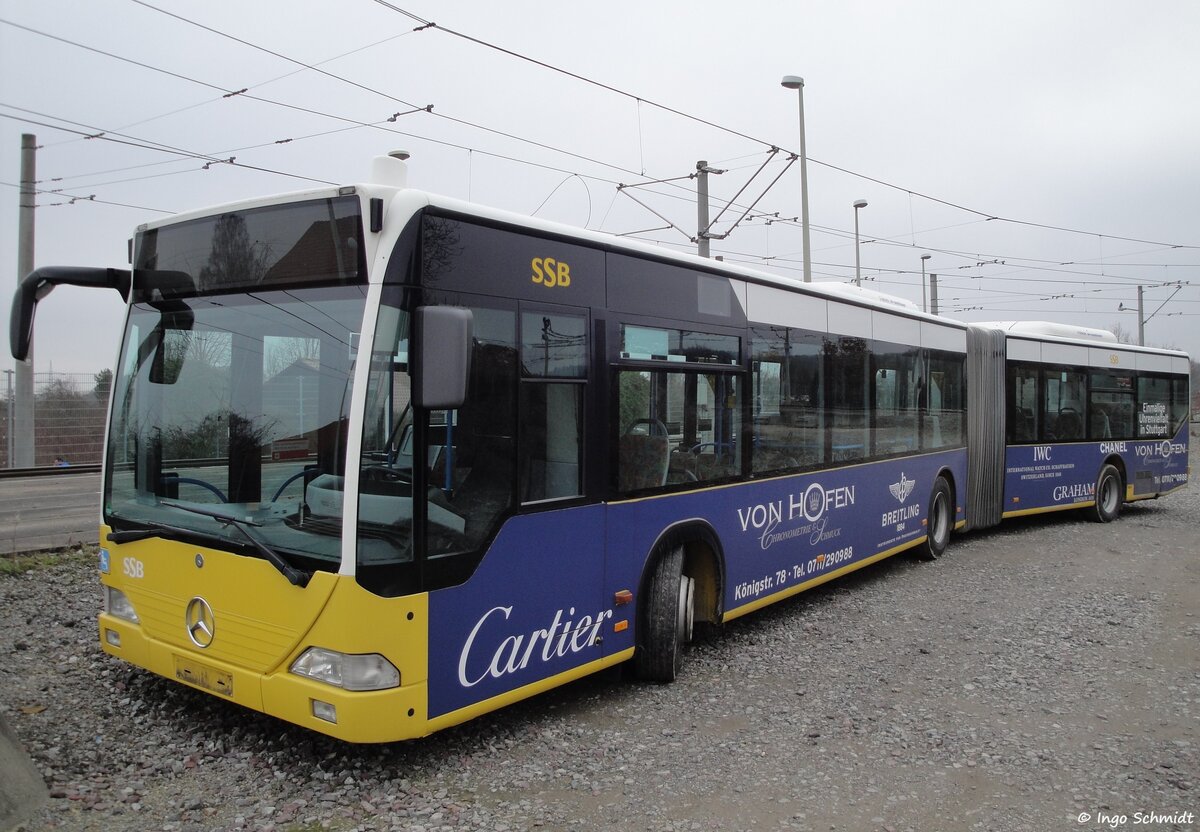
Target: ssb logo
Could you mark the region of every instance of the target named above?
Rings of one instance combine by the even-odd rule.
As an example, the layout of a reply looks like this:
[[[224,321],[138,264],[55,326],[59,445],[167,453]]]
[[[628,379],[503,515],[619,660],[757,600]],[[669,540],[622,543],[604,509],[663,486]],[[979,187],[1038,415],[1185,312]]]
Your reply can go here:
[[[534,257],[531,262],[532,271],[531,280],[534,284],[539,284],[547,288],[564,288],[570,286],[571,282],[570,267],[568,263],[548,257]]]

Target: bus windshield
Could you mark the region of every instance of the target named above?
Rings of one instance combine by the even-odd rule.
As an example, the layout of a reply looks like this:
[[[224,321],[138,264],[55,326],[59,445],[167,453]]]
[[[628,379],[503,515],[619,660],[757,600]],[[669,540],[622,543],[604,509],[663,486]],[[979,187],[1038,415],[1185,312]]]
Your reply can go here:
[[[342,488],[350,384],[365,303],[365,286],[325,286],[134,302],[131,306],[115,388],[104,491],[104,519],[116,530],[167,528],[194,532],[200,542],[216,535],[233,550],[254,555],[255,549],[236,527],[212,521],[214,510],[255,527],[254,534],[271,548],[308,569],[336,570],[341,550]]]

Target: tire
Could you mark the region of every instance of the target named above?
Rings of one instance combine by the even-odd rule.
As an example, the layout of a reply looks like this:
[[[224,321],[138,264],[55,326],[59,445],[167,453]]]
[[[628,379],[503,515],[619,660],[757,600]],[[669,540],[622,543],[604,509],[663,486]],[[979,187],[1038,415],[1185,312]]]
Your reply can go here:
[[[1122,495],[1123,487],[1122,478],[1119,471],[1112,464],[1106,464],[1100,469],[1095,490],[1095,502],[1088,510],[1089,515],[1095,522],[1107,523],[1116,519],[1120,512],[1123,501]]]
[[[930,561],[938,559],[947,549],[954,520],[953,497],[948,481],[939,475],[935,482],[929,498],[927,520],[927,535],[925,541],[914,551],[918,559]]]
[[[691,640],[694,617],[694,580],[682,574],[683,550],[681,545],[665,553],[655,564],[646,589],[642,611],[640,643],[634,661],[637,676],[644,680],[664,683],[673,681],[677,677],[682,666],[684,647]]]

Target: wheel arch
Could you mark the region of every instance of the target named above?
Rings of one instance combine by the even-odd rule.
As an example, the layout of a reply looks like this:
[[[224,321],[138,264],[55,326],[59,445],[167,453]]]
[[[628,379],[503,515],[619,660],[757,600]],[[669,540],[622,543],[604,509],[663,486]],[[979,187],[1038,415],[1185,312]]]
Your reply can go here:
[[[952,470],[948,466],[944,466],[935,474],[934,481],[939,477],[945,479],[950,489],[952,504],[951,528],[953,529],[958,517],[960,504],[959,503],[959,491],[955,476]]]
[[[1097,471],[1097,479],[1099,475],[1099,471],[1103,469],[1105,465],[1112,465],[1117,471],[1121,478],[1120,498],[1122,503],[1126,501],[1126,495],[1129,482],[1127,468],[1123,459],[1120,455],[1114,454],[1108,454],[1102,461]]]
[[[1092,520],[1102,523],[1108,523],[1117,519],[1128,496],[1127,479],[1127,471],[1121,459],[1117,456],[1108,454],[1099,465],[1091,503],[1084,503],[1084,510]],[[1107,483],[1116,480],[1113,494],[1109,495]]]
[[[640,601],[645,595],[656,561],[675,547],[682,546],[684,551],[683,574],[695,580],[695,617],[698,622],[719,623],[723,614],[722,604],[726,573],[725,558],[719,536],[708,521],[702,518],[691,518],[674,523],[663,530],[650,548],[644,563],[638,586],[638,621],[640,626],[644,608]]]

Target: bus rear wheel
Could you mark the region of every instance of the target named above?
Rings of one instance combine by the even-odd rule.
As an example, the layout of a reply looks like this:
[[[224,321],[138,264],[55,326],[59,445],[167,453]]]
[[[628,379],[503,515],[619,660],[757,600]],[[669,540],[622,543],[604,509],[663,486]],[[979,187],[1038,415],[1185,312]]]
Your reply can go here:
[[[924,560],[937,560],[947,549],[953,522],[953,497],[948,481],[940,475],[935,481],[928,503],[927,530],[926,540],[916,549],[917,558]]]
[[[640,643],[634,660],[637,677],[648,681],[671,682],[676,678],[682,666],[684,646],[691,640],[694,618],[694,580],[682,573],[684,554],[682,546],[678,546],[665,553],[656,563],[645,592]]]
[[[1106,464],[1101,468],[1095,489],[1095,501],[1090,510],[1089,514],[1095,522],[1106,523],[1116,519],[1120,512],[1122,504],[1122,480],[1119,472],[1112,464]]]

